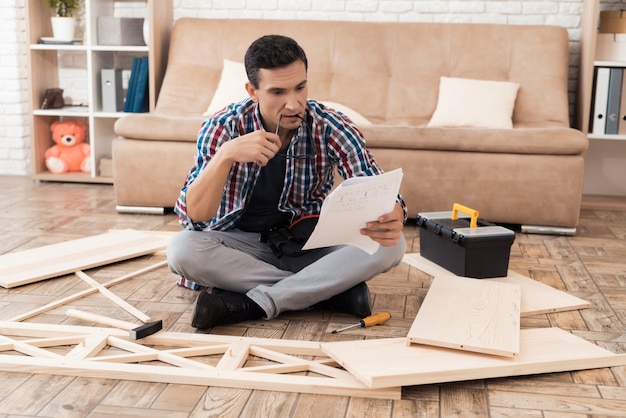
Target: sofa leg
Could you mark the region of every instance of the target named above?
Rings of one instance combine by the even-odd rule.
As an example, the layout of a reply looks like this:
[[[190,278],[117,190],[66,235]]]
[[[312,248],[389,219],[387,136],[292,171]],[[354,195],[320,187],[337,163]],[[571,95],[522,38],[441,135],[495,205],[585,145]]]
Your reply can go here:
[[[137,214],[146,214],[161,215],[165,215],[166,209],[162,207],[133,206],[116,205],[116,209],[118,213]]]
[[[521,232],[531,234],[539,234],[560,235],[571,236],[575,235],[576,231],[576,227],[561,227],[551,226],[529,225],[521,225]]]

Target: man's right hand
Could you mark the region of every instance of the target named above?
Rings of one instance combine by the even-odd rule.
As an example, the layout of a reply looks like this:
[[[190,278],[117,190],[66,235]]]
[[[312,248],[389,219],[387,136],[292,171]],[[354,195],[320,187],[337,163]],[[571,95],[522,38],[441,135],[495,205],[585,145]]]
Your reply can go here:
[[[274,133],[261,130],[257,130],[224,143],[217,152],[220,158],[229,161],[243,163],[255,162],[261,166],[265,166],[271,158],[273,158],[280,149],[281,145],[279,137]]]
[[[223,143],[193,183],[187,189],[187,214],[192,220],[197,222],[211,220],[215,215],[221,202],[224,186],[233,163],[256,163],[260,166],[265,166],[271,158],[273,158],[280,148],[280,139],[275,133],[258,130]]]

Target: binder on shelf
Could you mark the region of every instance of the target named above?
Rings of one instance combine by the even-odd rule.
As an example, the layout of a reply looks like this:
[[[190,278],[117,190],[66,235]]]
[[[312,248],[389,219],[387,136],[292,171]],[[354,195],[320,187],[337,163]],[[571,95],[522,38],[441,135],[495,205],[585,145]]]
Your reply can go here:
[[[133,59],[131,67],[131,72],[129,78],[126,96],[125,98],[123,112],[131,112],[134,97],[134,93],[136,84],[138,68],[139,61],[137,59]]]
[[[149,74],[148,67],[148,57],[141,57],[133,59],[124,108],[124,112],[140,113],[148,111],[148,78]]]
[[[618,135],[626,135],[626,71],[623,71],[622,80],[622,90],[621,95],[619,115],[618,126]]]
[[[605,130],[605,134],[616,135],[618,132],[618,127],[620,115],[620,106],[622,87],[623,68],[610,68],[609,86],[608,90],[606,123]]]
[[[122,69],[101,69],[101,89],[102,111],[107,112],[117,112],[123,109],[122,75]]]
[[[610,68],[604,67],[598,67],[596,70],[594,101],[592,127],[592,134],[601,135],[605,135],[606,123],[606,116],[608,97],[608,93],[610,74]]]
[[[133,112],[139,113],[148,111],[148,79],[149,75],[148,62],[148,57],[143,57],[138,59],[140,60],[139,67],[139,75],[137,81],[133,106]]]

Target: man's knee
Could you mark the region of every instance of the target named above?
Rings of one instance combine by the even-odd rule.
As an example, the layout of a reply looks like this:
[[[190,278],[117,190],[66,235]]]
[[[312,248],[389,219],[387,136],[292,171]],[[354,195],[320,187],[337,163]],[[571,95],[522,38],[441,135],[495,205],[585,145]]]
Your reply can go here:
[[[181,231],[173,236],[170,241],[166,249],[166,255],[169,267],[172,272],[180,274],[179,267],[182,263],[182,258],[185,253],[182,249],[185,239],[183,235],[185,231]]]
[[[385,269],[389,269],[396,266],[402,261],[406,251],[406,242],[403,236],[402,236],[396,245],[389,247],[380,247],[378,253],[380,253],[381,258],[380,259],[382,263],[386,265]]]
[[[198,251],[201,246],[206,246],[207,241],[211,238],[198,231],[184,230],[174,235],[171,239],[166,250],[166,254],[170,270],[176,273],[180,272],[182,266],[188,265],[192,260],[198,256]]]

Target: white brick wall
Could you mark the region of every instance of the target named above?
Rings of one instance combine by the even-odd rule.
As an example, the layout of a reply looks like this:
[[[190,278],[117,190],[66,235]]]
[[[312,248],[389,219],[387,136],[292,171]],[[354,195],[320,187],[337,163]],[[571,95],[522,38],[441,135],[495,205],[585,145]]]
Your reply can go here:
[[[570,107],[572,114],[576,86],[582,4],[581,0],[351,0],[174,0],[174,19],[184,17],[291,19],[370,21],[498,23],[503,24],[546,24],[562,26],[569,30],[570,38]],[[0,174],[26,175],[30,170],[30,125],[27,90],[27,48],[25,30],[25,0],[0,0],[0,110]],[[85,77],[79,72],[84,65],[69,54],[61,60],[63,66],[62,73],[64,77]],[[77,103],[87,100],[87,92],[81,90],[83,83],[78,83],[69,87],[72,102]],[[617,4],[619,0],[603,0],[609,7]]]
[[[24,0],[0,0],[0,146],[0,174],[27,174],[30,169],[30,134],[28,92],[27,71],[27,55],[25,29],[25,19]]]

